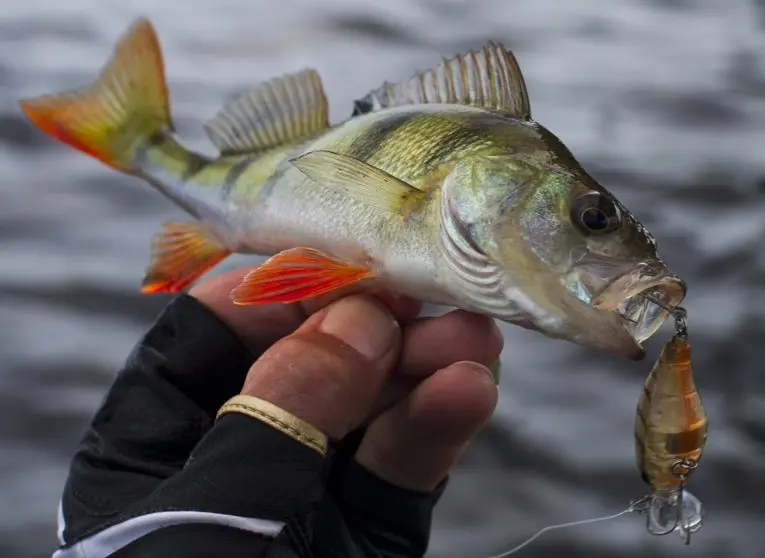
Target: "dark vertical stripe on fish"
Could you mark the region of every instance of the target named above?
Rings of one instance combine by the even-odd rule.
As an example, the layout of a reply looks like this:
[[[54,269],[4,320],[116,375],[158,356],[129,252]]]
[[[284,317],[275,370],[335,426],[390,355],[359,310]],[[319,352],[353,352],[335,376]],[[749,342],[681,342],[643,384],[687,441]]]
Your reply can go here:
[[[243,174],[256,160],[251,158],[246,158],[232,165],[225,176],[221,192],[222,199],[227,199],[235,186],[238,180]]]
[[[418,114],[408,113],[391,115],[371,125],[368,129],[353,140],[347,154],[361,161],[366,161],[377,152],[381,144],[397,130],[405,125],[410,119],[417,118]]]
[[[441,140],[427,154],[421,163],[424,169],[433,169],[449,159],[452,154],[461,152],[467,147],[475,145],[477,141],[485,143],[490,142],[494,131],[500,123],[506,125],[505,121],[495,113],[473,113],[464,115],[464,117],[453,120],[456,128],[447,133],[441,135]]]
[[[463,122],[458,122],[458,127],[447,134],[442,134],[441,141],[436,144],[428,152],[421,162],[422,168],[429,170],[441,164],[445,161],[449,159],[451,155],[459,151],[463,146],[468,145],[474,142],[476,137],[474,132],[478,131],[477,127],[470,125],[470,121],[467,119]]]
[[[205,158],[192,153],[190,153],[186,162],[186,167],[181,176],[181,182],[189,182],[194,176],[204,170],[209,165],[209,161]]]

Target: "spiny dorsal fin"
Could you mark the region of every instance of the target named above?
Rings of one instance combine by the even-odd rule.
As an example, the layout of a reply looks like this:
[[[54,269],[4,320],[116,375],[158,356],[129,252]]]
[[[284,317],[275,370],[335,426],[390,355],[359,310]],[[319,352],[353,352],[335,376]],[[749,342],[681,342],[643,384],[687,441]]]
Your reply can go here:
[[[522,73],[514,55],[500,43],[488,42],[478,53],[472,50],[449,59],[444,59],[438,67],[417,74],[408,80],[397,83],[386,82],[355,103],[354,115],[377,111],[386,108],[411,104],[439,103],[469,105],[496,111],[515,118],[530,120],[531,112],[528,94]]]
[[[329,113],[326,95],[319,75],[314,69],[305,69],[298,72],[275,78],[244,91],[225,104],[215,117],[205,124],[205,131],[222,155],[229,155],[258,152],[310,137],[328,127]]]

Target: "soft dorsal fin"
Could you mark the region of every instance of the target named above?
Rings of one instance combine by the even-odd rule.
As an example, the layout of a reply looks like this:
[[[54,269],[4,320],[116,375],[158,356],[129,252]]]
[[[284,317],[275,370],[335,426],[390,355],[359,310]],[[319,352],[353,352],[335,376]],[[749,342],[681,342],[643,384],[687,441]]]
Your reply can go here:
[[[229,155],[258,152],[307,138],[327,128],[329,120],[328,101],[319,75],[314,69],[305,69],[298,72],[275,78],[244,91],[227,103],[205,126],[206,134],[223,155]]]
[[[496,111],[511,117],[527,120],[531,120],[531,109],[527,90],[522,73],[514,55],[501,44],[496,42],[488,42],[478,53],[472,50],[449,59],[444,59],[438,67],[417,74],[408,80],[397,83],[386,82],[355,103],[354,115],[377,111],[386,108],[411,104],[438,103],[470,105]]]

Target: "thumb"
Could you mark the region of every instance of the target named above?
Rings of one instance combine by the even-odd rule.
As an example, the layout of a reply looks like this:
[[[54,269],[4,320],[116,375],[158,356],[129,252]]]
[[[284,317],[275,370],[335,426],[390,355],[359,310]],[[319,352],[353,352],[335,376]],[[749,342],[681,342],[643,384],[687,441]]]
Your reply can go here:
[[[354,295],[334,302],[312,316],[291,335],[276,343],[253,364],[248,373],[242,392],[265,400],[315,427],[329,437],[339,439],[360,425],[369,413],[398,357],[400,345],[400,330],[396,321],[387,308],[375,298]]]
[[[314,507],[323,496],[326,437],[340,438],[360,424],[369,412],[398,356],[400,343],[400,329],[390,312],[376,299],[353,296],[336,301],[310,317],[292,334],[270,347],[249,369],[242,391],[245,396],[232,398],[221,407],[216,423],[198,444],[181,472],[175,475],[150,497],[156,499],[170,493],[174,496],[165,505],[177,509],[197,509],[216,513],[266,520],[257,533],[270,533]]]

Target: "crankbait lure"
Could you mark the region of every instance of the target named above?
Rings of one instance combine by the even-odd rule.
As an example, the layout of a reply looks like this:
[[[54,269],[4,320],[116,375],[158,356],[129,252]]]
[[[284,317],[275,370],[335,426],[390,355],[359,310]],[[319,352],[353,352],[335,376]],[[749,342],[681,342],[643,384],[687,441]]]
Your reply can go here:
[[[670,312],[675,320],[675,334],[666,344],[648,376],[637,404],[635,426],[636,462],[642,478],[649,487],[649,493],[633,502],[623,511],[606,516],[547,526],[516,547],[490,558],[505,558],[519,551],[548,531],[610,520],[634,512],[645,515],[647,532],[659,536],[677,531],[689,545],[691,535],[699,530],[703,523],[703,506],[699,500],[684,487],[698,466],[707,440],[708,426],[707,416],[693,377],[691,363],[691,348],[688,338],[686,309],[679,307],[671,308],[649,295],[641,295]]]

